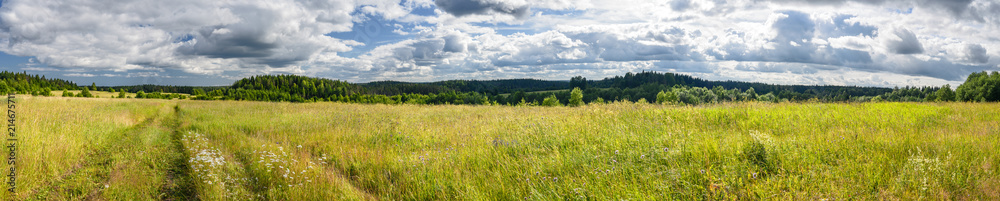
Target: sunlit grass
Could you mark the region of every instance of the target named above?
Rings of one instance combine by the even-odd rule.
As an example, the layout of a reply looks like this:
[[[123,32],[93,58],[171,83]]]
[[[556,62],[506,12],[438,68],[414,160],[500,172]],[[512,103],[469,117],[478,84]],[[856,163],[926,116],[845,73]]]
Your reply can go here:
[[[18,96],[16,103],[18,140],[17,171],[18,187],[15,195],[3,190],[2,197],[22,199],[80,199],[98,197],[125,199],[143,199],[156,198],[165,173],[161,161],[165,157],[170,156],[163,144],[169,144],[169,132],[161,128],[152,128],[159,120],[169,101],[141,101],[76,98]]]
[[[967,199],[1000,200],[997,148],[1000,113],[996,104],[968,103],[875,103],[853,104],[800,103],[733,103],[694,107],[623,103],[579,107],[441,106],[419,105],[363,105],[355,104],[75,98],[22,96],[18,100],[19,141],[17,194],[1,193],[6,197],[33,200],[74,200],[87,199],[138,200],[161,199],[190,200],[478,200],[757,199],[815,200],[820,199]]]
[[[181,121],[191,123],[179,129],[203,134],[223,153],[239,163],[248,177],[268,181],[243,184],[251,193],[271,199],[300,199],[324,189],[337,189],[333,194],[356,198],[399,199],[588,199],[649,198],[694,199],[763,198],[821,199],[825,198],[902,199],[930,198],[934,199],[997,198],[997,112],[995,104],[925,104],[903,103],[845,104],[771,104],[745,103],[698,107],[682,107],[624,104],[599,105],[580,108],[382,105],[362,105],[327,103],[296,104],[284,103],[180,101]],[[276,149],[285,152],[288,171],[264,172],[257,153]],[[297,180],[285,179],[283,173],[306,171],[300,178],[316,179],[317,184],[298,186]],[[210,195],[215,188],[201,188],[198,192]]]

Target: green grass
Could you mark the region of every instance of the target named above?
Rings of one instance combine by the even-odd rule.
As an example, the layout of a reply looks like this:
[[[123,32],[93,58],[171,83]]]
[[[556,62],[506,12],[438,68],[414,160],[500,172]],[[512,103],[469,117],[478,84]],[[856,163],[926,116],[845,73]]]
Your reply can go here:
[[[691,107],[622,103],[576,107],[553,107],[374,105],[330,103],[280,103],[219,101],[50,98],[33,97],[23,101],[23,121],[36,123],[20,125],[25,137],[33,135],[45,142],[60,140],[61,149],[26,144],[21,150],[19,165],[46,166],[49,170],[37,175],[20,166],[18,199],[94,199],[317,200],[548,200],[781,199],[804,200],[833,199],[925,199],[1000,200],[999,154],[1000,112],[998,104],[968,103],[875,103],[853,104],[796,103],[771,104],[738,103]]]
[[[164,117],[170,116],[166,107],[171,102],[154,100],[142,101],[77,98],[56,98],[19,96],[17,103],[17,115],[19,143],[17,161],[17,171],[18,186],[16,195],[3,190],[2,197],[36,200],[73,200],[93,198],[118,199],[151,199],[159,197],[159,189],[166,179],[163,161],[167,158],[180,156],[169,154],[169,129],[159,126]]]

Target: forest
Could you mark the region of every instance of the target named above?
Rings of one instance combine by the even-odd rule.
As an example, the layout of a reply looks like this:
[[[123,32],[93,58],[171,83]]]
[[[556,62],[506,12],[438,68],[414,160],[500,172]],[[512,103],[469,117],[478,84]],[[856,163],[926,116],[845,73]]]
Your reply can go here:
[[[589,80],[580,76],[573,77],[566,81],[550,81],[531,79],[485,80],[454,80],[424,83],[385,81],[356,84],[343,81],[294,75],[260,75],[237,80],[230,86],[171,86],[149,85],[99,87],[93,83],[89,86],[79,86],[70,81],[46,78],[42,76],[0,71],[0,92],[53,96],[52,91],[62,90],[62,96],[75,97],[93,97],[88,91],[106,91],[120,94],[113,98],[221,100],[271,101],[286,102],[319,102],[324,101],[358,103],[403,104],[464,104],[487,105],[576,105],[574,101],[584,104],[621,101],[692,105],[742,101],[783,102],[876,102],[880,101],[903,102],[962,101],[979,102],[1000,102],[1000,73],[973,72],[964,83],[953,90],[951,86],[886,88],[877,87],[839,86],[783,85],[734,81],[710,81],[683,74],[652,72],[629,73],[600,80]],[[137,94],[133,97],[126,96],[125,92]],[[83,90],[75,94],[67,90]]]
[[[955,91],[948,85],[940,87],[912,87],[892,88],[840,86],[779,85],[736,81],[710,81],[681,74],[653,72],[627,73],[627,74],[594,81],[578,76],[566,81],[547,81],[528,79],[479,81],[473,80],[457,80],[426,83],[414,83],[387,81],[356,84],[326,79],[289,75],[268,75],[256,76],[240,80],[228,88],[221,88],[206,92],[196,89],[192,94],[198,100],[213,100],[217,99],[232,100],[307,102],[322,101],[395,104],[469,104],[492,105],[571,105],[575,94],[583,104],[619,101],[668,103],[696,105],[710,103],[743,101],[792,102],[814,101],[823,102],[857,102],[882,101],[905,102],[958,101],[997,101],[997,87],[1000,83],[1000,75],[983,72],[973,74],[969,80]]]

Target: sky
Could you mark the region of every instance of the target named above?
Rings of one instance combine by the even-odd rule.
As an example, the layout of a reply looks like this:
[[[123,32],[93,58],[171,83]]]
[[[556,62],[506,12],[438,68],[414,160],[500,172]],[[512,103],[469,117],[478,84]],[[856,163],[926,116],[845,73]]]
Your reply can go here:
[[[436,0],[211,0],[3,0],[0,4],[0,70],[25,72],[73,81],[83,85],[112,86],[146,84],[203,86],[228,85],[240,78],[264,74],[290,74],[343,80],[354,83],[388,80],[419,82],[459,79],[492,79],[533,78],[547,80],[565,80],[578,75],[597,80],[630,72],[653,71],[685,74],[711,80],[731,80],[783,84],[864,86],[958,86],[970,72],[1000,71],[1000,2],[993,0],[718,0]]]

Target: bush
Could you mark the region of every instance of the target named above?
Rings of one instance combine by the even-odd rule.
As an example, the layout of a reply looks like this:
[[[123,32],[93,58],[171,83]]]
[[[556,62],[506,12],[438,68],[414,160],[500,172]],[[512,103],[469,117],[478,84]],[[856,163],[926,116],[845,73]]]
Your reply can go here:
[[[666,92],[664,91],[660,91],[657,95],[656,103],[661,104],[674,103],[678,102],[678,98],[676,93],[673,91]]]
[[[64,91],[62,93],[62,97],[74,97],[74,95],[71,91],[70,93],[69,91],[64,89]]]
[[[562,104],[560,103],[558,98],[553,94],[548,97],[544,99],[541,105],[544,106],[562,106]]]
[[[605,100],[603,98],[599,97],[596,98],[596,99],[589,103],[594,104],[604,104],[605,102]]]
[[[581,88],[575,88],[570,92],[569,106],[574,107],[581,106],[583,105],[583,101],[582,99],[583,95],[581,90],[579,89]]]
[[[758,101],[767,102],[777,103],[780,100],[772,93],[767,93],[767,94],[759,96],[758,97]]]
[[[873,102],[882,102],[884,101],[881,95],[877,96],[876,96],[869,101]]]
[[[84,87],[80,93],[80,94],[77,95],[80,97],[93,97],[93,95],[89,92],[88,88]]]

